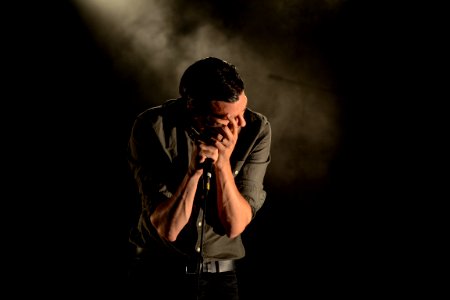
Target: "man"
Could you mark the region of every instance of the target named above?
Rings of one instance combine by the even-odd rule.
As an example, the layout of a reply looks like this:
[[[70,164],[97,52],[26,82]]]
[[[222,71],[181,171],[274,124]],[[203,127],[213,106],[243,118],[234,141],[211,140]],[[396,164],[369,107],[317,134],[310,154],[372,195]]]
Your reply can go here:
[[[234,65],[215,57],[207,57],[196,62],[187,68],[181,78],[179,88],[180,97],[148,109],[138,115],[134,123],[129,141],[129,163],[138,187],[142,208],[136,228],[131,231],[130,240],[136,247],[136,258],[130,273],[132,291],[149,299],[239,299],[235,262],[245,256],[245,249],[240,236],[264,203],[266,196],[263,186],[263,180],[270,160],[271,128],[266,117],[248,108],[248,100],[244,90],[244,84]]]

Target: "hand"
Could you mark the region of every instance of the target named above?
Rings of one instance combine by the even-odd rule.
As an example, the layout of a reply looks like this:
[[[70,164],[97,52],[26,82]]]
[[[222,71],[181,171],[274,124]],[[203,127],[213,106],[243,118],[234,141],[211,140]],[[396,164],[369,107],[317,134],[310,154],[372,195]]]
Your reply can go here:
[[[205,142],[198,141],[198,144],[194,145],[195,148],[192,154],[190,162],[188,171],[191,175],[197,172],[201,174],[206,160],[208,158],[210,158],[214,164],[218,157],[218,149],[214,145],[203,143]]]
[[[218,159],[217,163],[220,164],[227,162],[229,163],[230,158],[232,153],[233,152],[238,139],[239,130],[240,128],[237,123],[237,119],[233,118],[228,115],[227,118],[228,124],[221,127],[221,133],[217,135],[216,141],[214,145],[218,148]]]

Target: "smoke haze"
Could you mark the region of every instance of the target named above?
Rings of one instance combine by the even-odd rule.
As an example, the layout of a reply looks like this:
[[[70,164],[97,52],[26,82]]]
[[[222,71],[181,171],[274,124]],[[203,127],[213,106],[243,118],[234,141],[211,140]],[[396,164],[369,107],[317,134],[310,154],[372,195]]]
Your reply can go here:
[[[116,297],[126,274],[130,247],[128,240],[130,225],[136,222],[135,209],[139,204],[126,159],[126,148],[133,119],[143,110],[178,96],[178,81],[183,71],[193,62],[205,56],[217,56],[236,65],[245,82],[250,107],[267,116],[273,128],[272,160],[266,178],[267,200],[244,234],[246,257],[241,263],[242,299],[259,299],[275,292],[279,299],[290,299],[292,294],[305,298],[368,297],[410,291],[417,297],[417,290],[424,288],[427,300],[434,289],[426,286],[420,275],[441,274],[432,270],[420,270],[420,264],[434,266],[424,248],[435,249],[429,242],[435,229],[445,227],[428,221],[424,206],[438,191],[435,170],[420,167],[432,165],[442,168],[439,155],[428,153],[437,128],[424,127],[440,120],[429,108],[436,109],[429,93],[436,91],[435,70],[422,71],[421,66],[444,66],[435,46],[445,35],[437,30],[445,18],[433,17],[437,6],[418,2],[404,4],[351,0],[214,0],[56,0],[52,1],[7,2],[4,11],[7,38],[3,45],[5,64],[4,117],[7,121],[3,138],[6,176],[4,203],[14,205],[13,209],[5,208],[7,250],[18,257],[4,257],[14,267],[6,271],[7,279],[19,279],[12,293],[21,293],[16,287],[26,286],[47,297],[53,293],[59,298],[97,294]]]
[[[342,1],[328,1],[316,6],[306,1],[259,1],[253,4],[233,2],[213,5],[208,1],[145,1],[141,0],[87,1],[78,0],[77,4],[96,40],[108,54],[119,72],[135,79],[138,84],[141,102],[136,105],[142,108],[162,103],[165,99],[178,97],[178,81],[183,71],[197,59],[208,56],[216,56],[236,65],[246,84],[246,93],[249,98],[249,107],[261,112],[269,118],[273,129],[273,160],[267,175],[268,181],[282,186],[298,181],[306,183],[324,179],[328,170],[328,164],[334,153],[339,140],[338,109],[336,105],[336,94],[332,92],[332,83],[326,63],[311,39],[312,31],[335,13]]]

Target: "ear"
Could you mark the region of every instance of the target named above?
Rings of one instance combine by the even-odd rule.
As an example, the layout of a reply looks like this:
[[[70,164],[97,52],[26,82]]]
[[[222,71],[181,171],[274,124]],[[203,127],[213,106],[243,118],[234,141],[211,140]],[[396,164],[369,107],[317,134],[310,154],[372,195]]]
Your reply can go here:
[[[197,117],[195,109],[195,107],[193,99],[189,98],[188,98],[186,102],[186,108],[191,122],[195,122],[195,120]]]
[[[187,98],[187,108],[188,112],[192,114],[193,115],[197,115],[202,113],[201,105],[200,107],[198,101],[196,101],[192,98],[188,97],[190,98]]]

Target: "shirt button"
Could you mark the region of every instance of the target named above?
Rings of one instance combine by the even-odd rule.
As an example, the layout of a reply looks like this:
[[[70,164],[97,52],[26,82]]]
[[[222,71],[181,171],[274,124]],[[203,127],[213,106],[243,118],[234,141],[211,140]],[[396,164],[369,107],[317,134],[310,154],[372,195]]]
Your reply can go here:
[[[237,170],[233,173],[236,175],[240,172]]]
[[[200,247],[197,247],[196,250],[198,252],[200,252]]]
[[[201,227],[202,223],[203,222],[198,222],[198,226]]]

